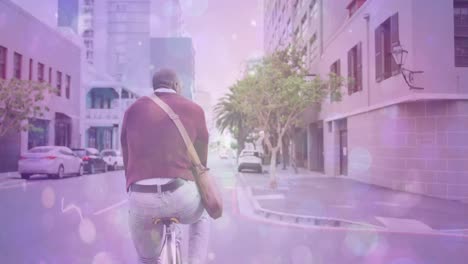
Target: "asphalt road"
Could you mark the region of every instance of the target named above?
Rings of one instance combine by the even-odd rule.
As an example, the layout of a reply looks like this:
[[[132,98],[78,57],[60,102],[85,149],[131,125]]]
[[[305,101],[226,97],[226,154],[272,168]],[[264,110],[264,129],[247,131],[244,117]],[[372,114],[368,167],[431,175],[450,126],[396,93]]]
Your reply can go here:
[[[98,264],[137,263],[133,246],[130,240],[127,225],[127,206],[123,171],[100,174],[54,180],[35,178],[27,182],[19,179],[4,178],[0,179],[0,263],[15,264],[25,263],[40,264]],[[461,237],[409,234],[399,234],[369,231],[356,231],[321,229],[304,229],[296,227],[281,226],[273,223],[262,222],[246,217],[239,213],[237,200],[235,171],[231,160],[220,160],[214,155],[210,162],[211,170],[222,186],[225,199],[225,214],[222,219],[215,221],[212,226],[208,263],[239,264],[264,264],[285,263],[289,264],[342,263],[387,263],[392,264],[467,263],[468,255],[468,239]]]

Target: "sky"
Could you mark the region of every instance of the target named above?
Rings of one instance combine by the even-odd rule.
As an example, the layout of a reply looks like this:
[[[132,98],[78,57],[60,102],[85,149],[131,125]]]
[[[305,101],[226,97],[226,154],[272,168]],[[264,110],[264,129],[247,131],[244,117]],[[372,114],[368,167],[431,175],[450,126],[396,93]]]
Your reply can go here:
[[[262,0],[180,0],[182,8],[186,32],[193,38],[196,55],[195,61],[196,71],[195,89],[208,90],[215,99],[223,95],[232,84],[239,78],[243,63],[247,59],[262,55],[263,49],[263,33]],[[11,0],[35,16],[51,26],[56,26],[57,0],[40,0],[40,6],[37,0]]]
[[[240,72],[242,69],[242,64],[245,60],[262,54],[263,50],[263,24],[261,0],[239,0],[235,1],[229,0],[181,0],[185,23],[185,29],[192,36],[194,40],[196,52],[196,68],[197,78],[196,82],[198,87],[210,91],[215,98],[224,93],[228,87],[234,83],[236,79],[240,77]],[[192,1],[192,5],[184,4]]]

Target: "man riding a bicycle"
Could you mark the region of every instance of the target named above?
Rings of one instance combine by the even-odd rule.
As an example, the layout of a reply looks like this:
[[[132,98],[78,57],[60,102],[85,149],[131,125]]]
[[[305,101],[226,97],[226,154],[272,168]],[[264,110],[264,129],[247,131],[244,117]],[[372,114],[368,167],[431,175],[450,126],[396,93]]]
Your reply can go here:
[[[176,219],[183,224],[189,224],[189,244],[188,263],[204,263],[207,252],[209,233],[209,218],[203,206],[191,169],[191,163],[187,154],[187,148],[171,118],[148,97],[141,97],[125,112],[122,129],[121,139],[125,170],[126,184],[129,200],[129,222],[131,235],[139,258],[139,263],[157,263],[161,249],[164,233],[164,223],[157,219]],[[207,165],[208,141],[208,133],[206,125],[204,112],[200,106],[180,95],[180,83],[176,73],[168,69],[162,69],[153,75],[153,86],[155,94],[164,102],[173,109],[185,127],[203,166]]]

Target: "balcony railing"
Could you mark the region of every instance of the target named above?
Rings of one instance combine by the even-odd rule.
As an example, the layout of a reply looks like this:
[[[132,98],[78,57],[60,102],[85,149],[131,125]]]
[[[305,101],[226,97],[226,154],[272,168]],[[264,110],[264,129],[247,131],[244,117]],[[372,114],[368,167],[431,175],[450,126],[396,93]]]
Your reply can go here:
[[[107,121],[105,120],[113,121],[117,121],[121,120],[122,116],[122,113],[119,108],[115,108],[111,109],[87,109],[86,112],[86,118],[92,120],[98,120]]]

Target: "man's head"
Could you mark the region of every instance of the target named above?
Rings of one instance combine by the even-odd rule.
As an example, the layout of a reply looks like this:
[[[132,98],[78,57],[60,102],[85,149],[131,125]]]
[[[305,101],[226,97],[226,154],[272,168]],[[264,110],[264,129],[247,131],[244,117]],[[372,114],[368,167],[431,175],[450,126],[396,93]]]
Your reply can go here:
[[[156,90],[160,88],[166,88],[175,90],[178,93],[180,93],[180,81],[178,77],[176,72],[173,70],[165,68],[163,68],[154,73],[152,82],[153,84],[153,89]]]

